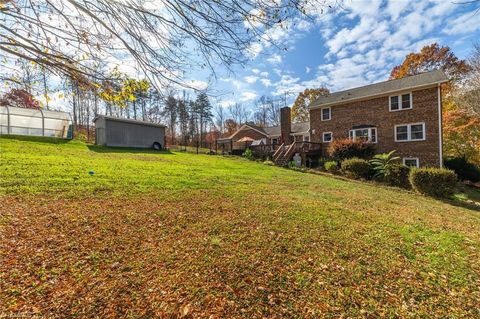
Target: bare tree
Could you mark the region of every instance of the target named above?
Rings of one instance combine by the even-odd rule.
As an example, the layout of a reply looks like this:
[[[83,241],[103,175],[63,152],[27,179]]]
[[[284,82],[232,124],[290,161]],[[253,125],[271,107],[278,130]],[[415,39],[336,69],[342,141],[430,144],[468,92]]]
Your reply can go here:
[[[453,96],[454,100],[459,107],[464,110],[468,113],[476,117],[480,117],[480,44],[475,44],[473,53],[468,60],[470,70],[464,77],[463,82],[454,89]]]
[[[237,125],[241,125],[247,123],[250,117],[250,113],[243,104],[237,103],[234,104],[229,106],[228,109],[230,117],[232,118]]]
[[[280,1],[258,0],[205,0],[199,1],[163,0],[157,5],[152,1],[137,0],[123,1],[101,0],[0,0],[0,51],[11,57],[18,57],[41,65],[58,74],[65,74],[79,81],[102,80],[104,75],[91,68],[88,62],[98,59],[115,58],[120,54],[128,57],[159,90],[167,83],[185,84],[182,78],[183,72],[193,67],[209,68],[213,73],[218,62],[227,66],[246,62],[251,45],[260,41],[280,46],[274,39],[275,29],[286,28],[291,19],[301,16],[307,17],[321,12],[328,6],[334,5],[340,0],[288,0]]]
[[[214,109],[215,126],[216,125],[220,133],[223,134],[224,132],[224,126],[226,118],[226,115],[225,108],[219,104],[218,103]]]

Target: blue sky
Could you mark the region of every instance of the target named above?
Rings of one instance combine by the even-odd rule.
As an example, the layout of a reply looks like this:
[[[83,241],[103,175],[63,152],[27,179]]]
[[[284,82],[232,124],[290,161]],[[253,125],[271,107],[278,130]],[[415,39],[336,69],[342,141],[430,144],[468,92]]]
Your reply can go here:
[[[233,74],[220,71],[217,80],[210,84],[210,88],[223,94],[218,100],[224,107],[237,101],[246,105],[253,105],[254,101],[263,95],[282,97],[287,91],[288,103],[292,103],[298,92],[306,88],[324,86],[333,91],[346,89],[388,79],[389,73],[393,66],[400,64],[408,52],[417,51],[425,45],[437,42],[443,46],[449,46],[459,58],[465,58],[469,55],[475,43],[480,41],[480,3],[462,4],[448,0],[423,1],[391,0],[368,1],[364,0],[346,0],[342,8],[316,16],[315,21],[299,20],[291,21],[288,28],[272,30],[271,36],[287,47],[287,51],[275,49],[265,43],[253,47],[250,53],[251,61],[246,67],[235,67]]]

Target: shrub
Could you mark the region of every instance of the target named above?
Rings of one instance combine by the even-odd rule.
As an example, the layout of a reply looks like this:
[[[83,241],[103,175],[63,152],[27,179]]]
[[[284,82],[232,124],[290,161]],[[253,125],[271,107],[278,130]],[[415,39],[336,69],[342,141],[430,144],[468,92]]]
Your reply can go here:
[[[409,180],[410,167],[400,164],[393,164],[389,166],[387,174],[382,178],[383,181],[392,186],[400,187],[410,189],[411,187]]]
[[[324,167],[327,172],[334,173],[338,173],[339,169],[338,165],[336,161],[328,161],[324,163]]]
[[[390,168],[394,165],[397,160],[400,158],[392,155],[397,151],[394,150],[392,151],[388,153],[384,153],[375,155],[369,162],[373,169],[374,173],[374,177],[378,179],[382,179],[386,178],[389,174],[390,172]]]
[[[349,177],[357,179],[360,178],[364,178],[366,179],[370,177],[371,168],[369,164],[366,160],[358,158],[352,158],[350,159],[344,160],[341,164],[341,168],[344,173]]]
[[[466,158],[460,157],[455,158],[449,158],[445,159],[444,163],[445,167],[454,171],[458,176],[460,180],[468,180],[475,183],[480,181],[480,169],[472,163],[467,161]]]
[[[409,180],[414,190],[422,194],[437,197],[448,197],[453,195],[457,181],[457,176],[454,171],[448,169],[430,168],[414,168],[410,171]]]
[[[249,160],[254,160],[254,156],[252,150],[249,148],[247,148],[243,154],[243,158],[244,157]]]
[[[334,159],[340,162],[346,159],[356,157],[365,159],[369,158],[374,154],[375,150],[374,144],[363,140],[359,139],[355,141],[348,139],[333,140],[330,144],[328,148],[328,154]]]

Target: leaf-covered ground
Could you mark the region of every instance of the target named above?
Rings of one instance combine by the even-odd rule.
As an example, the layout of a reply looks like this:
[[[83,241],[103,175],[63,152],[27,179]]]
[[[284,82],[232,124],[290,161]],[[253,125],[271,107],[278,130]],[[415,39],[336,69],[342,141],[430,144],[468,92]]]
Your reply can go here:
[[[157,153],[146,151],[107,149],[74,142],[56,142],[33,139],[0,138],[0,183],[2,195],[0,203],[0,317],[17,315],[51,318],[79,317],[120,318],[358,318],[480,318],[480,212],[396,189],[276,168],[235,158],[179,153]]]

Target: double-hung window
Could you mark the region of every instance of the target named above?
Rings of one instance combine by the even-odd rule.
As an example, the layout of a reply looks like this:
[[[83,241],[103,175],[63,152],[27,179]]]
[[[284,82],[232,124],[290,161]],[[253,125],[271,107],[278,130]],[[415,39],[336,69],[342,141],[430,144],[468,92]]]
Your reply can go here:
[[[394,111],[399,111],[413,108],[412,99],[412,95],[411,93],[407,93],[405,94],[390,96],[389,101],[389,108],[391,112]]]
[[[331,120],[331,108],[329,107],[324,107],[326,108],[321,108],[321,119],[322,121],[326,121]]]
[[[361,139],[365,140],[369,142],[376,143],[377,141],[377,128],[375,127],[371,127],[369,128],[365,128],[353,129],[349,131],[349,137],[353,140]]]
[[[425,130],[425,123],[416,123],[412,124],[395,125],[395,142],[412,141],[420,141],[425,140],[426,135]]]

